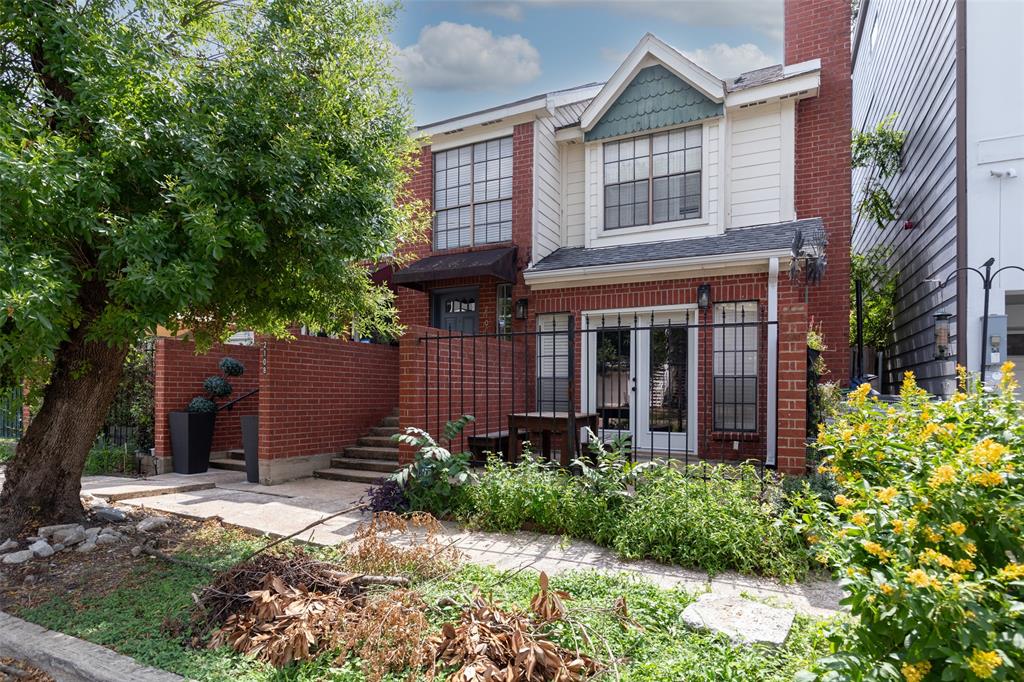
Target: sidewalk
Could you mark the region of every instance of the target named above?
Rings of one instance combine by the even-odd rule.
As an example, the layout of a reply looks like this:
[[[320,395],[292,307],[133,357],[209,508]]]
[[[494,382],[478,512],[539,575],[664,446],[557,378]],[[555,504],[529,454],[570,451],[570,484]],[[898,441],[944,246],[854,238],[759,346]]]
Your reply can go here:
[[[242,473],[220,471],[190,476],[167,474],[142,481],[112,477],[90,477],[83,480],[83,491],[128,505],[201,519],[219,517],[226,523],[270,536],[287,536],[322,518],[357,504],[369,487],[363,484],[308,478],[273,486],[246,483]],[[506,569],[531,569],[553,573],[581,569],[634,573],[665,587],[680,586],[725,595],[743,594],[764,598],[806,614],[821,617],[833,616],[840,608],[841,590],[835,582],[821,577],[789,586],[770,579],[727,572],[711,578],[706,572],[650,562],[621,560],[611,551],[588,542],[523,531],[510,534],[497,534],[466,530],[454,523],[445,523],[451,537],[471,562]],[[366,521],[366,516],[356,511],[330,520],[295,539],[330,546],[350,539],[359,524]]]

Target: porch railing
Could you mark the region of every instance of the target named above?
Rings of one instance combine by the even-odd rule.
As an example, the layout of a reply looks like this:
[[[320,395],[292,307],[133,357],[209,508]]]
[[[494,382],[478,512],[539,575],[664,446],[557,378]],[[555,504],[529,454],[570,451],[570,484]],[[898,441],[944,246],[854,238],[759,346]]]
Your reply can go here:
[[[534,452],[543,452],[564,463],[586,450],[587,428],[605,442],[617,440],[633,460],[672,459],[682,464],[754,462],[758,467],[774,466],[777,442],[778,323],[765,321],[760,311],[717,309],[668,313],[621,314],[537,315],[535,330],[471,335],[445,331],[420,336],[424,427],[433,434],[442,433],[445,422],[467,413],[476,418],[451,447],[471,451],[480,459],[487,450],[513,456],[521,450],[520,440],[529,440]]]

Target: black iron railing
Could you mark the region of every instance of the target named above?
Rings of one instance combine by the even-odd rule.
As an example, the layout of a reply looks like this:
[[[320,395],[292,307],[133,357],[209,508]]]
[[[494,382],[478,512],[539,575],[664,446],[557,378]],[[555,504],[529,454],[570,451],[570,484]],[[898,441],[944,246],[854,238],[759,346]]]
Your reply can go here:
[[[20,439],[23,430],[22,413],[22,388],[14,388],[0,394],[0,439]]]

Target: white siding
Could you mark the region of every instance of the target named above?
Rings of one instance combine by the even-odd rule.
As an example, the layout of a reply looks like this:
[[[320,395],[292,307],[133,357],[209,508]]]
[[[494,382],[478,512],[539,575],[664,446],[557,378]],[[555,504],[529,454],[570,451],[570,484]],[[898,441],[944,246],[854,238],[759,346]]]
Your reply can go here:
[[[706,126],[705,135],[705,143],[707,148],[706,163],[707,183],[703,186],[707,194],[705,202],[708,222],[712,225],[719,225],[720,160],[720,126],[717,122]]]
[[[563,246],[584,246],[585,240],[585,197],[584,146],[580,144],[569,144],[562,147],[563,179]]]
[[[535,263],[561,246],[560,224],[561,220],[561,173],[558,149],[554,137],[554,119],[550,117],[537,119],[534,126],[534,214],[533,259]]]
[[[732,113],[729,118],[730,134],[729,162],[731,171],[729,190],[730,227],[743,227],[781,221],[785,212],[783,206],[783,137],[781,107],[779,103],[771,103]],[[790,149],[785,152],[792,155],[794,150]]]

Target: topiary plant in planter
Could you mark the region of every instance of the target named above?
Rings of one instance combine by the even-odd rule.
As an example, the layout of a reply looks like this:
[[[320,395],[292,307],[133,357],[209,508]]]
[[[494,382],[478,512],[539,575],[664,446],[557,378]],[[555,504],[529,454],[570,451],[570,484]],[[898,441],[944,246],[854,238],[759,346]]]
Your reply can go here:
[[[227,377],[241,376],[244,372],[244,364],[230,357],[224,357],[218,365],[223,375],[211,375],[204,380],[202,386],[206,395],[193,397],[184,412],[173,412],[169,413],[174,472],[187,474],[202,473],[208,471],[216,413],[230,403],[226,402],[218,405],[217,400],[229,397],[234,390]]]

